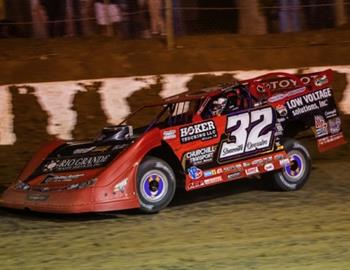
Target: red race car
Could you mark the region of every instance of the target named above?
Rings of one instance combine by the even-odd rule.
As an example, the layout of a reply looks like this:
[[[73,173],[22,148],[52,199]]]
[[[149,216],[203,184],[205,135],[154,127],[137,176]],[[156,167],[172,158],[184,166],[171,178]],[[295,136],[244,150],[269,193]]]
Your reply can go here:
[[[286,191],[299,190],[308,180],[311,169],[311,160],[307,149],[293,138],[300,132],[312,128],[315,134],[319,150],[323,151],[345,143],[341,127],[341,122],[330,85],[332,78],[332,72],[327,70],[319,73],[296,75],[281,73],[273,73],[249,80],[228,85],[175,96],[166,99],[161,103],[143,107],[119,125],[104,128],[101,133],[95,140],[83,142],[66,142],[57,140],[46,145],[39,151],[26,166],[16,182],[3,193],[0,202],[1,206],[10,208],[27,209],[44,212],[69,213],[96,212],[137,208],[146,213],[158,212],[169,204],[173,198],[177,186],[183,186],[189,191],[238,179],[265,174],[263,178],[277,188]],[[138,127],[131,127],[134,118],[142,119],[149,108],[158,113],[149,124]]]

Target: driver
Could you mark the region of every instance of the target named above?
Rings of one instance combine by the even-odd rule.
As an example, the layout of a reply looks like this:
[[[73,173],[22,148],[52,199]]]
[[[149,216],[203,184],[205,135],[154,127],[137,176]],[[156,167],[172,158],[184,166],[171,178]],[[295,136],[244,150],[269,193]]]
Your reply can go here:
[[[220,97],[213,101],[211,111],[210,109],[210,113],[212,117],[215,116],[221,115],[225,108],[227,103],[227,98],[223,97]]]
[[[240,104],[241,102],[240,95],[240,91],[238,88],[236,91],[232,92],[227,95],[228,101],[226,111],[226,113],[229,113],[234,111],[238,109],[239,109]]]

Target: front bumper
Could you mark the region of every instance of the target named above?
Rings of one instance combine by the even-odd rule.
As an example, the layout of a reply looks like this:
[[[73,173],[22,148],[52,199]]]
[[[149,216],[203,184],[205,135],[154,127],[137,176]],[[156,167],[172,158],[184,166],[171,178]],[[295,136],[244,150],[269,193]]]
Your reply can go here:
[[[67,214],[74,213],[100,212],[130,209],[139,207],[139,203],[135,194],[114,194],[105,192],[105,190],[101,188],[92,187],[80,190],[74,190],[45,192],[16,190],[12,186],[3,193],[0,199],[0,207],[19,209],[25,209],[39,212],[54,213],[63,213]]]

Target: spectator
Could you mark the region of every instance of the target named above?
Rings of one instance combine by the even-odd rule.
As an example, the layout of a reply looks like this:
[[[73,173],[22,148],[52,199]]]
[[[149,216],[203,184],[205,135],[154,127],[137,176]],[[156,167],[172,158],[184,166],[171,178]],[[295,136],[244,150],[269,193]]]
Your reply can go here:
[[[140,34],[142,38],[149,38],[151,37],[150,33],[149,20],[149,15],[147,5],[147,0],[138,0],[138,8],[139,12],[137,17],[137,26],[138,24]]]
[[[81,27],[81,0],[66,0],[66,33],[68,36],[72,36],[81,35],[82,32]]]
[[[165,24],[163,16],[163,1],[161,0],[148,0],[148,5],[150,14],[151,26],[151,33],[154,35],[159,35],[157,34],[165,35]]]
[[[183,25],[182,20],[181,7],[180,0],[173,0],[173,15],[174,31],[175,35],[183,35],[184,33]]]
[[[48,33],[46,25],[47,21],[47,17],[43,6],[41,5],[39,0],[31,0],[31,13],[32,17],[33,35],[36,38],[46,38],[48,37]]]
[[[87,36],[92,35],[94,31],[95,23],[95,22],[90,19],[95,17],[94,8],[94,0],[80,0],[80,16],[82,20],[81,23],[81,29],[82,35]]]
[[[96,16],[97,24],[106,28],[107,34],[114,34],[112,33],[108,33],[109,29],[111,29],[110,26],[115,25],[120,22],[121,22],[122,18],[121,15],[121,11],[119,5],[117,5],[117,1],[109,1],[110,4],[105,4],[105,1],[101,0],[95,2],[95,12]]]
[[[41,0],[41,4],[45,7],[47,16],[48,18],[48,25],[50,37],[52,37],[63,36],[65,32],[65,23],[66,5],[66,1],[62,0]]]
[[[122,36],[123,38],[128,39],[136,38],[140,37],[140,31],[142,31],[140,25],[139,16],[140,12],[139,7],[139,0],[119,0],[119,2],[122,12],[122,25],[121,23]]]
[[[301,30],[300,15],[300,4],[299,0],[282,0],[280,1],[281,9],[279,13],[280,29],[281,32],[297,32]]]
[[[9,32],[8,25],[6,25],[7,20],[6,22],[5,8],[5,4],[3,0],[0,0],[0,37],[7,37],[9,36]]]

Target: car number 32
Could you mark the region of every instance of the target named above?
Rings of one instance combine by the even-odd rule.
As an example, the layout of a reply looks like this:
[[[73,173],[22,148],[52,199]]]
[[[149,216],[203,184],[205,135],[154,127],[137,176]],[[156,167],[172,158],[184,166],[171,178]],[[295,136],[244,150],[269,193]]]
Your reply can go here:
[[[235,115],[228,116],[226,130],[226,134],[228,135],[228,139],[222,141],[219,153],[219,161],[222,161],[235,159],[239,156],[246,156],[257,152],[269,150],[271,149],[273,141],[273,131],[275,124],[275,118],[273,109],[270,106],[265,108],[259,109]]]

